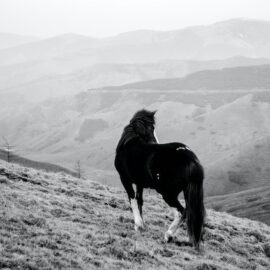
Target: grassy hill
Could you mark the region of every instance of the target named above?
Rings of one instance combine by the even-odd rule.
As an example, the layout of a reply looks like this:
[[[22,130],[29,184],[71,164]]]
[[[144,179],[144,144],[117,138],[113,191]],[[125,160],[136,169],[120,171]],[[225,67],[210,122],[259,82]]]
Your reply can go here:
[[[82,180],[63,173],[47,173],[0,161],[0,183],[1,189],[0,206],[0,268],[19,269],[188,269],[270,269],[270,227],[264,224],[246,219],[237,218],[224,213],[219,213],[212,210],[207,210],[207,218],[204,237],[205,241],[202,249],[199,253],[187,243],[187,234],[185,228],[179,228],[177,236],[172,243],[164,243],[163,234],[171,221],[171,217],[167,215],[167,207],[161,198],[153,192],[146,192],[144,209],[147,228],[143,233],[136,233],[133,228],[133,221],[125,193],[121,190],[105,186],[89,180]]]
[[[207,201],[207,206],[211,207],[217,211],[225,211],[234,215],[241,217],[246,217],[255,220],[259,220],[264,222],[270,225],[270,185],[266,186],[260,187],[244,191],[235,193],[217,196],[208,197],[206,201]]]
[[[104,88],[109,90],[134,89],[144,89],[167,90],[196,90],[215,89],[222,90],[243,89],[247,90],[256,89],[270,89],[270,65],[262,65],[260,66],[254,66],[240,67],[226,68],[218,70],[205,70],[196,72],[181,78],[158,79],[127,84],[119,86]]]
[[[266,136],[261,139],[256,140],[250,139],[246,140],[240,148],[238,153],[232,149],[229,150],[222,160],[216,160],[208,167],[208,174],[211,175],[213,190],[218,191],[218,186],[223,185],[223,193],[216,192],[214,195],[230,194],[236,192],[260,187],[264,188],[269,186],[269,178],[270,168],[269,164],[270,146],[270,136]],[[218,181],[214,179],[220,179],[221,176],[222,181]]]

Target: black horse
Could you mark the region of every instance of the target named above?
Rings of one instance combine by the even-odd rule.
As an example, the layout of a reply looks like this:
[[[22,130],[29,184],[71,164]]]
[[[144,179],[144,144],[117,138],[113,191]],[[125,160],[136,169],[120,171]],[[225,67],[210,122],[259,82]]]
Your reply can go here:
[[[116,149],[115,166],[120,176],[122,184],[127,192],[134,216],[135,226],[135,230],[143,229],[144,225],[142,216],[143,194],[143,188],[151,188],[160,193],[167,204],[176,210],[174,220],[165,234],[165,240],[170,241],[181,223],[186,219],[190,241],[198,249],[201,240],[205,214],[203,198],[203,181],[204,175],[203,168],[195,154],[185,145],[181,143],[175,143],[159,144],[155,135],[155,112],[144,110],[139,110],[133,117],[125,128]],[[186,209],[182,206],[178,199],[178,194],[183,191],[186,204]],[[136,187],[135,191],[133,187],[134,183]]]

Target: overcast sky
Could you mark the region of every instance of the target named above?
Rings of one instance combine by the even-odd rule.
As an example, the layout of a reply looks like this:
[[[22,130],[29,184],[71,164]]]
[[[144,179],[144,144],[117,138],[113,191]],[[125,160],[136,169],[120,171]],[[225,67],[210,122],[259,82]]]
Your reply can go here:
[[[64,33],[76,33],[96,37],[101,37],[113,35],[123,32],[140,29],[168,30],[179,29],[188,26],[195,25],[208,24],[222,20],[238,17],[267,20],[270,20],[270,0],[0,0],[0,32],[6,32],[47,37]]]

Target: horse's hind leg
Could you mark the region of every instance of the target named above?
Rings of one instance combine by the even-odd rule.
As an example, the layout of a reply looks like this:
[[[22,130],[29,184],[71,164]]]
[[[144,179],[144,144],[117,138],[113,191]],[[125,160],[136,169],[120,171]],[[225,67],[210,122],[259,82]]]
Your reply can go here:
[[[184,208],[178,200],[177,198],[173,200],[165,197],[163,197],[165,201],[168,205],[174,209],[174,219],[169,228],[165,233],[164,238],[165,236],[165,241],[167,242],[171,241],[175,233],[179,227],[179,225],[183,222],[183,218],[182,217],[184,213],[185,209]]]

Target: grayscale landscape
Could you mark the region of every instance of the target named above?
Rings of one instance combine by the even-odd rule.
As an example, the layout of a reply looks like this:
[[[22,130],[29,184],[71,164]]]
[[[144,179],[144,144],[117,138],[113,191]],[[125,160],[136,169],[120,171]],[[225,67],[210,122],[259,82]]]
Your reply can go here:
[[[138,30],[102,38],[95,38],[79,34],[67,33],[48,38],[0,33],[0,184],[1,188],[0,247],[0,268],[7,269],[221,269],[270,269],[270,58],[270,21],[237,18],[200,26],[192,26],[181,29],[166,31]],[[156,192],[146,191],[145,200],[147,229],[141,235],[133,230],[133,221],[126,196],[114,166],[115,149],[124,128],[136,111],[143,108],[156,110],[156,132],[160,143],[181,142],[189,146],[198,156],[205,169],[204,187],[207,210],[207,220],[204,252],[197,257],[196,252],[187,243],[188,239],[184,228],[180,228],[177,240],[171,244],[164,244],[163,234],[171,219],[167,214],[165,203]],[[78,164],[81,178],[78,178]]]

